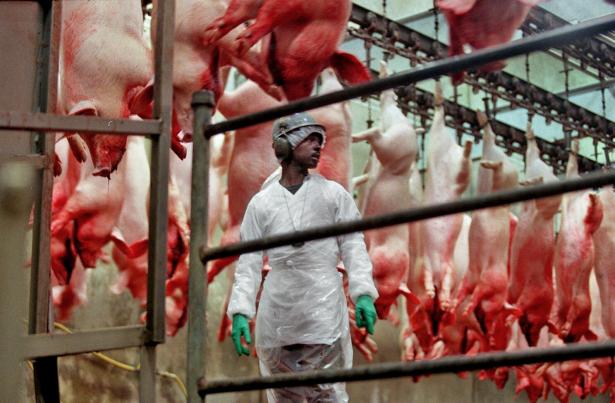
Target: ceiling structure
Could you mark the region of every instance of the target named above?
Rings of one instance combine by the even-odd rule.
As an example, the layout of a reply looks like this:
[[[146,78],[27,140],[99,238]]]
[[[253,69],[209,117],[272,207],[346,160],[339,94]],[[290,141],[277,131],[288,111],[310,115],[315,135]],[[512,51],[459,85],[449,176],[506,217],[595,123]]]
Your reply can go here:
[[[581,146],[581,169],[585,171],[596,169],[610,162],[615,162],[615,141],[615,33],[610,32],[595,38],[584,38],[578,45],[564,47],[564,51],[552,49],[508,60],[504,72],[496,75],[475,75],[454,90],[448,78],[441,80],[447,100],[458,100],[447,105],[448,125],[456,128],[459,140],[471,139],[476,143],[472,156],[479,158],[481,151],[480,138],[472,111],[476,109],[487,110],[497,133],[499,144],[511,153],[519,168],[523,170],[524,132],[530,115],[532,126],[541,141],[542,157],[560,173],[564,173],[570,139],[579,138]],[[447,25],[442,15],[433,11],[433,0],[354,0],[355,5],[349,26],[349,36],[343,47],[363,60],[373,69],[377,69],[379,60],[387,57],[389,68],[394,72],[405,71],[414,65],[445,56],[448,39]],[[594,0],[591,8],[582,0],[552,0],[534,8],[515,39],[570,23],[576,23],[615,13],[615,7],[599,0]],[[415,88],[402,89],[398,92],[402,106],[409,105],[408,116],[418,127],[423,126],[428,130],[433,80],[418,83]],[[354,130],[359,131],[371,124],[377,124],[379,114],[377,99],[352,102]],[[419,102],[406,94],[420,92]],[[411,59],[418,48],[420,58],[412,63]],[[365,46],[366,39],[371,45]],[[407,48],[411,44],[412,53]]]

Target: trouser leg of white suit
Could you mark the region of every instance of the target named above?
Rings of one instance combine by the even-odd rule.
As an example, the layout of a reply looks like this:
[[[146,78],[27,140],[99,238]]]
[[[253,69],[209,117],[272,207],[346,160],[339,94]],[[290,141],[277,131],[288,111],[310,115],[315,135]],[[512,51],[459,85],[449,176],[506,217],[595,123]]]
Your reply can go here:
[[[264,349],[259,356],[261,363],[261,368],[270,374],[289,373],[318,370],[319,369],[336,369],[343,368],[342,349],[340,339],[331,344],[297,344],[284,346],[277,348]],[[267,392],[269,402],[284,403],[316,402],[321,403],[337,403],[341,401],[333,384],[320,384],[307,386],[271,389]]]

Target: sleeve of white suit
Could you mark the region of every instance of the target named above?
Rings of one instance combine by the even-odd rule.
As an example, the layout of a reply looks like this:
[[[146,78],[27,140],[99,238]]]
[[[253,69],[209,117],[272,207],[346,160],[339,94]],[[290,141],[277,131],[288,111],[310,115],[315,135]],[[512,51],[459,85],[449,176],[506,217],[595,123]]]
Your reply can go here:
[[[256,296],[260,286],[261,280],[261,272],[263,264],[263,251],[247,253],[241,255],[237,263],[231,297],[227,311],[227,315],[232,318],[234,314],[240,313],[250,318],[255,317],[255,310]],[[240,239],[244,241],[262,238],[262,230],[259,224],[255,208],[252,200],[248,205],[240,229]]]
[[[359,296],[364,295],[370,295],[374,300],[378,297],[378,293],[373,281],[372,272],[372,264],[366,249],[363,232],[356,232],[343,235],[338,237],[338,242],[340,249],[341,257],[348,275],[349,283],[349,291],[352,301],[356,303]],[[352,197],[346,190],[340,187],[337,197],[336,214],[336,223],[348,221],[357,220],[361,218],[360,214]]]

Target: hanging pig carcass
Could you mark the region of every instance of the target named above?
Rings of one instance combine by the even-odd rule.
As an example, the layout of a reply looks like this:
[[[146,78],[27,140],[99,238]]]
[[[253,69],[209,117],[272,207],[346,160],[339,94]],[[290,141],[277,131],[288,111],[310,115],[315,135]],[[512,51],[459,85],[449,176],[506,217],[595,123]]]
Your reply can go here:
[[[469,270],[464,278],[457,297],[458,303],[463,305],[463,316],[468,316],[475,313],[487,335],[491,349],[503,350],[507,347],[508,334],[506,322],[509,315],[514,310],[505,302],[508,283],[508,260],[510,240],[510,225],[509,206],[504,205],[497,207],[475,211],[472,216],[472,224],[469,231]],[[496,137],[488,123],[485,115],[478,111],[479,121],[483,127],[483,151],[478,174],[478,193],[483,194],[512,188],[517,185],[517,172],[515,167],[506,155],[495,144]]]
[[[535,346],[543,326],[547,324],[554,298],[553,281],[553,259],[555,243],[554,226],[554,216],[560,207],[561,195],[523,202],[512,245],[510,264],[510,279],[508,289],[508,302],[517,306],[521,311],[519,321],[520,328],[531,346]],[[529,124],[526,134],[527,143],[525,176],[528,182],[545,182],[557,180],[551,169],[540,158],[540,153],[533,133]]]
[[[429,140],[427,151],[427,169],[424,195],[423,199],[424,203],[435,204],[458,199],[466,189],[470,181],[470,166],[471,142],[466,142],[463,147],[459,146],[451,135],[447,133],[444,123],[444,109],[442,105],[442,99],[441,90],[438,83],[438,93],[433,122],[428,136]],[[421,223],[421,233],[423,245],[424,285],[427,295],[434,299],[434,303],[439,309],[446,310],[453,308],[452,294],[457,282],[453,259],[453,252],[463,220],[462,215],[458,214],[429,219]]]
[[[594,262],[594,244],[592,236],[599,227],[603,217],[603,207],[599,197],[590,191],[564,194],[562,204],[562,216],[560,228],[556,244],[554,261],[555,279],[555,301],[553,319],[560,338],[567,342],[579,341],[583,336],[589,339],[597,337],[589,330],[589,321],[591,309],[591,299],[589,286],[590,276]],[[579,178],[576,153],[578,153],[579,144],[576,140],[573,144],[573,150],[569,155],[566,175],[566,179]]]
[[[508,42],[525,19],[530,9],[542,0],[509,0],[505,1],[485,0],[438,0],[437,5],[443,13],[447,20],[449,29],[449,56],[464,54],[464,48],[466,44],[475,49],[480,49]],[[482,66],[480,69],[484,71],[493,71],[505,67],[505,62],[499,61]],[[452,75],[454,84],[460,84],[463,78],[463,72],[459,72]]]
[[[107,0],[103,1],[71,0],[62,2],[62,28],[60,58],[60,86],[59,113],[114,118],[129,118],[131,105],[145,87],[152,75],[151,53],[143,37],[143,18],[140,0]],[[126,148],[126,136],[99,134],[82,134],[90,152],[94,169],[90,172],[95,175],[110,178],[111,173],[116,170]]]
[[[368,130],[362,133],[353,135],[353,141],[367,141],[371,146],[376,159],[372,159],[365,205],[362,213],[364,217],[392,213],[409,208],[411,203],[410,188],[410,177],[417,153],[417,143],[416,134],[411,124],[399,108],[393,90],[382,91],[380,97],[381,119],[381,127]],[[391,306],[395,304],[399,295],[403,294],[412,299],[414,303],[418,303],[418,299],[408,291],[404,282],[410,265],[408,246],[409,242],[409,225],[399,225],[369,231],[365,233],[367,247],[373,266],[373,276],[380,295],[375,304],[379,318],[384,319],[388,317]],[[387,77],[386,65],[382,64],[380,77]]]
[[[210,44],[215,43],[240,24],[251,19],[255,21],[235,39],[235,55],[241,56],[259,41],[264,38],[261,49],[262,59],[268,63],[269,69],[274,79],[274,85],[282,88],[287,99],[293,100],[309,96],[312,91],[315,80],[322,70],[328,66],[333,67],[341,78],[350,83],[357,83],[369,80],[369,72],[355,56],[337,49],[344,37],[351,9],[351,2],[347,0],[333,2],[327,1],[306,2],[279,0],[231,0],[224,16],[213,21],[205,30],[205,43]],[[258,82],[265,91],[271,92],[271,82]]]

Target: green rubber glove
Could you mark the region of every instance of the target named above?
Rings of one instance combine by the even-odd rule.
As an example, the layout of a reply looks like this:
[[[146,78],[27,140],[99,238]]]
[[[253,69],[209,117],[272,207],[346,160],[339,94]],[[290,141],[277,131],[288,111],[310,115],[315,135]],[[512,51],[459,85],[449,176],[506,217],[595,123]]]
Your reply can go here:
[[[374,334],[374,326],[376,322],[377,316],[376,310],[373,301],[372,297],[368,295],[361,295],[357,300],[356,304],[355,317],[357,327],[366,327],[369,334]]]
[[[233,314],[232,331],[232,339],[236,350],[239,356],[244,355],[249,356],[250,353],[248,348],[244,347],[241,342],[241,336],[243,336],[248,344],[251,344],[251,340],[250,331],[248,320],[246,316],[242,314]]]

